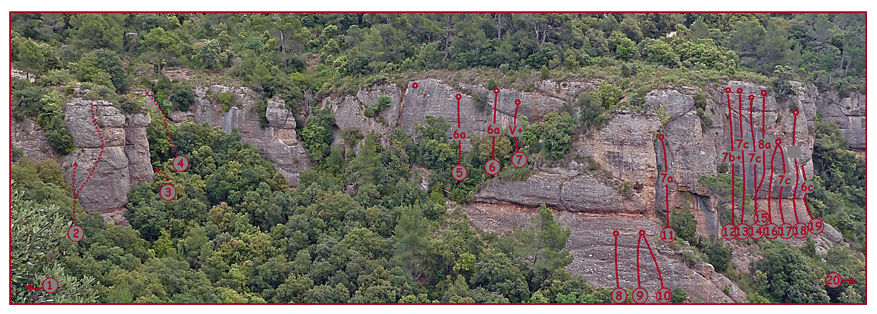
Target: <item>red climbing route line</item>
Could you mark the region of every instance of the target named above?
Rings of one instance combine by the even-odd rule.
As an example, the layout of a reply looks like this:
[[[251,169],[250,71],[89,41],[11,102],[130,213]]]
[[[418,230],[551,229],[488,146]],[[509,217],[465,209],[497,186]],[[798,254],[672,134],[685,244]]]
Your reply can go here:
[[[174,154],[178,156],[177,150],[173,141],[170,135],[170,134],[167,122],[167,118],[161,107],[156,103],[153,97],[149,92],[148,90],[144,89],[147,95],[153,103],[159,110],[163,117],[164,122],[164,126],[166,130],[167,135],[174,151]]]
[[[739,125],[740,137],[742,140],[743,136],[743,125],[742,104],[742,89],[738,89],[738,115]]]
[[[806,200],[807,198],[807,194],[805,193],[803,197],[803,201],[807,210],[808,214],[809,215],[811,220],[814,219],[808,205]],[[806,175],[803,164],[801,167],[801,171],[803,179],[806,181]]]
[[[743,154],[743,158],[742,162],[741,167],[743,186],[743,193],[741,199],[741,224],[743,224],[743,220],[745,216],[746,194],[746,178],[745,159],[745,154]],[[743,153],[741,149],[741,154]]]
[[[102,155],[104,148],[104,142],[103,137],[95,117],[94,112],[94,108],[93,100],[90,101],[90,112],[92,119],[93,124],[98,135],[101,145],[98,157],[84,182],[83,181],[77,190],[76,185],[76,181],[75,177],[78,165],[78,162],[74,162],[73,168],[72,183],[73,205],[73,215],[74,225],[78,224],[77,223],[76,208],[76,203],[79,195],[84,187],[90,180],[96,168],[97,164],[101,161]]]
[[[734,149],[734,144],[733,125],[732,114],[731,105],[730,94],[731,90],[730,88],[726,88],[726,93],[728,102],[729,129],[730,133],[729,133],[731,141],[731,146],[733,152]]]
[[[518,98],[515,102],[516,105],[515,112],[513,119],[513,124],[517,125],[516,118],[517,120],[518,109],[520,104],[520,100]],[[518,143],[517,137],[514,137],[516,151],[520,151]]]
[[[654,254],[647,239],[644,235],[639,236],[644,240],[646,244],[651,256],[652,257],[656,267],[657,272],[658,272],[660,284],[661,284],[661,288],[664,288],[663,282],[662,275]]]
[[[794,160],[796,172],[796,182],[795,187],[793,190],[792,200],[793,206],[796,222],[796,224],[800,222],[798,218],[798,215],[796,203],[797,191],[798,191],[799,183],[800,176],[798,168],[797,158],[794,159]]]
[[[762,139],[766,138],[765,137],[765,129],[766,131],[765,122],[766,102],[766,96],[767,94],[766,90],[762,90],[761,93],[763,101],[762,114]]]
[[[641,234],[638,238],[637,249],[637,255],[636,259],[637,263],[636,262],[637,268],[637,272],[638,288],[641,288],[640,269],[640,249],[642,237],[642,235]]]
[[[495,159],[495,136],[493,136],[492,139],[492,154],[491,152],[492,159]]]
[[[774,159],[778,148],[780,150],[782,155],[783,161],[783,173],[786,173],[786,166],[784,154],[781,148],[781,143],[779,139],[778,139],[774,148],[772,156],[771,167],[771,177],[768,191],[769,191],[768,203],[768,207],[769,217],[770,215],[772,220],[770,201],[772,194],[772,180],[774,173]],[[783,186],[781,184],[779,192],[780,197],[778,202],[779,210],[783,224],[785,224],[784,215],[782,211],[781,199],[782,197]]]
[[[495,88],[494,91],[495,95],[495,99],[493,115],[493,122],[495,125],[496,121],[497,105],[498,99],[498,95],[499,91],[498,88]]]
[[[462,141],[460,140],[458,140],[458,164],[459,166],[462,162],[461,163],[462,157],[462,149],[461,145]]]
[[[735,169],[734,164],[731,164],[731,202],[732,220],[732,224],[736,225],[735,210],[736,210],[735,199]]]
[[[99,136],[101,144],[101,148],[97,160],[94,164],[86,179],[80,186],[76,194],[80,194],[83,187],[88,183],[94,172],[98,163],[100,162],[104,148],[104,143],[103,139],[102,134],[98,126],[94,113],[93,104],[93,99],[91,102],[91,107],[90,111],[95,129]]]
[[[461,126],[460,111],[460,100],[458,97],[457,102],[457,116],[458,128],[462,127]]]
[[[798,168],[797,158],[794,158],[796,173],[796,182],[794,190],[793,188],[792,202],[795,215],[796,223],[800,223],[798,216],[797,209],[796,201],[799,184],[800,176]],[[794,118],[793,123],[793,138],[792,145],[796,145],[796,130],[797,122],[798,110],[794,110],[793,113]],[[784,161],[785,163],[785,158]]]
[[[755,141],[755,137],[753,121],[753,103],[755,96],[750,94],[748,98],[750,102],[750,109],[749,114],[750,118],[749,122],[750,126],[750,131],[752,139],[752,149],[754,153],[756,150]]]
[[[72,183],[73,205],[73,217],[74,225],[76,225],[77,224],[76,211],[77,191],[76,193],[76,179],[75,181],[76,169],[79,163],[75,162],[74,163],[73,168]]]
[[[159,173],[165,176],[168,182],[170,182],[170,179],[168,175],[162,171],[158,169],[154,169],[155,172],[158,173]]]
[[[665,194],[666,210],[666,214],[667,220],[666,218],[667,227],[670,227],[669,222],[670,218],[669,205],[669,185],[665,185]]]
[[[617,246],[618,240],[618,236],[619,232],[617,230],[613,232],[614,237],[615,255],[614,253],[616,278],[617,288],[620,288],[620,282],[618,270],[618,244]]]
[[[460,107],[460,102],[461,96],[462,95],[458,94],[457,101],[457,115],[458,129],[461,128]],[[462,164],[461,163],[462,157],[462,139],[461,139],[459,140],[458,141],[458,165]]]
[[[665,173],[666,172],[668,172],[669,168],[667,161],[666,151],[663,134],[660,134],[659,137],[658,137],[661,142],[662,149],[663,155],[664,165],[663,165]]]

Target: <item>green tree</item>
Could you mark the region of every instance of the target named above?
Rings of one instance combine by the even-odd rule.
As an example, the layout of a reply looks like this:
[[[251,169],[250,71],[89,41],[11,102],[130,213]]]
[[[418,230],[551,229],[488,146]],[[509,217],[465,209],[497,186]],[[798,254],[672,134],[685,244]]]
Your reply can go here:
[[[787,303],[825,303],[830,301],[823,284],[823,278],[814,278],[814,272],[797,250],[779,249],[772,249],[765,253],[764,258],[755,262],[754,267],[757,272],[755,280],[760,293],[774,302]]]
[[[430,233],[430,222],[422,214],[418,209],[411,207],[404,207],[399,210],[399,219],[394,231],[394,237],[396,240],[393,246],[394,254],[394,258],[398,259],[401,264],[407,270],[413,274],[415,278],[420,278],[423,274],[423,264],[422,266],[423,255],[427,247],[426,235]]]

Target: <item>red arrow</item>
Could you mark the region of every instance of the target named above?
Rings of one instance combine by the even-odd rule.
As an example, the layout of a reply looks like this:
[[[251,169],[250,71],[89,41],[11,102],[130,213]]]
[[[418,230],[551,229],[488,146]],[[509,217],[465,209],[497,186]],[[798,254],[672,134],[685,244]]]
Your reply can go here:
[[[42,286],[37,288],[34,288],[33,285],[26,285],[26,288],[30,291],[43,290],[43,287]]]
[[[842,279],[841,282],[843,283],[845,282],[849,284],[857,284],[857,282],[852,278],[848,278],[850,279]]]

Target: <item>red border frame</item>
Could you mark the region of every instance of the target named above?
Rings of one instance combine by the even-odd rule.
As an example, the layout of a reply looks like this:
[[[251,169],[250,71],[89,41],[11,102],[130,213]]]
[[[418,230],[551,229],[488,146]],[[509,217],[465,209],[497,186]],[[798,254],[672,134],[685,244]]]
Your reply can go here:
[[[661,14],[684,13],[731,14],[769,14],[773,13],[794,14],[816,14],[821,13],[844,14],[865,14],[865,46],[867,51],[867,11],[672,11],[531,11],[382,11],[377,11],[9,11],[10,26],[9,31],[10,46],[9,55],[9,69],[12,70],[11,59],[11,20],[12,14],[38,13],[97,14],[124,13],[178,13],[201,14],[233,13],[250,14],[273,13],[306,14],[353,13],[396,13],[401,14],[434,13],[459,14],[474,13],[550,13],[573,14],[614,13],[657,13]],[[10,262],[9,267],[10,288],[9,305],[297,305],[406,305],[395,303],[369,303],[365,304],[337,303],[220,303],[16,303],[12,303],[11,262],[12,237],[11,222],[11,209],[9,215],[10,226],[9,233]],[[867,305],[867,294],[863,303],[848,304],[844,303],[713,303],[653,304],[622,304],[631,305],[863,305]],[[536,304],[522,303],[466,303],[458,304],[438,303],[408,303],[408,305],[571,305],[563,303]],[[11,119],[12,84],[9,76],[9,114]],[[613,303],[577,303],[574,305],[613,305]],[[866,198],[865,219],[865,234],[867,240],[867,200]],[[866,94],[867,92],[867,52],[866,54],[865,80]],[[866,259],[865,268],[866,278],[868,264]],[[10,157],[8,169],[11,169],[12,161]],[[8,127],[11,139],[11,122]],[[864,138],[867,143],[867,131]],[[11,182],[11,170],[8,181]]]

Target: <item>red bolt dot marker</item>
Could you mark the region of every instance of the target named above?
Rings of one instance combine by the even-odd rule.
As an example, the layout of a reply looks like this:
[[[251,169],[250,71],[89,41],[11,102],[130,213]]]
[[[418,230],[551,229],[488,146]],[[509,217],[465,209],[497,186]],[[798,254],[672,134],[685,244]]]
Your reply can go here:
[[[732,92],[731,91],[731,89],[732,88],[729,87],[725,88],[725,92],[728,93]]]
[[[782,141],[781,142],[781,138],[780,140],[779,138],[775,140],[775,143],[778,145],[780,145]]]
[[[614,232],[613,230],[613,235],[616,236],[617,236],[621,233],[619,231],[615,230]]]
[[[462,95],[458,93],[459,94],[455,94],[457,95],[455,96],[457,100],[460,100],[462,97]]]
[[[737,91],[738,95],[740,93],[743,93],[743,89],[742,88],[738,88]]]
[[[516,105],[520,105],[521,101],[518,99],[516,99],[515,102]]]
[[[798,114],[798,110],[797,109],[793,111],[793,115],[797,116]]]
[[[754,100],[755,96],[750,94],[748,97],[749,100]]]
[[[762,96],[767,96],[767,92],[766,90],[762,90],[761,93]]]
[[[497,94],[500,92],[499,88],[494,88],[493,91],[496,95]]]
[[[644,234],[645,236],[645,231],[644,230],[640,230],[639,233],[639,235],[643,236]]]
[[[417,82],[414,82],[412,85],[412,87],[413,89],[417,89],[419,86]]]
[[[663,140],[664,139],[664,135],[663,134],[659,134],[658,137],[659,140]]]

